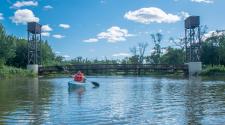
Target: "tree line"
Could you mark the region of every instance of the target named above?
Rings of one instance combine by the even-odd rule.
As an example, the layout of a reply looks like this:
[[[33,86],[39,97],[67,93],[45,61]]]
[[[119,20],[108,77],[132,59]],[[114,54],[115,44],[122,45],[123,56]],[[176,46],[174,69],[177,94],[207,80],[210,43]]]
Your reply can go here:
[[[126,57],[120,60],[107,59],[101,60],[93,59],[95,60],[89,60],[86,58],[78,57],[68,61],[64,61],[65,64],[182,64],[186,63],[185,60],[185,42],[184,38],[177,39],[175,40],[174,38],[170,38],[165,42],[171,42],[174,46],[162,47],[162,43],[166,41],[163,40],[163,35],[159,33],[155,33],[157,34],[151,34],[151,39],[147,42],[141,42],[137,44],[137,45],[130,48],[130,53],[133,55],[130,57]],[[203,29],[201,37],[201,56],[201,60],[204,65],[212,65],[210,66],[219,65],[225,65],[225,32],[223,31],[217,31],[213,32],[210,36],[204,37],[202,35],[206,33],[205,29]],[[148,48],[149,44],[153,44],[154,45],[153,49],[149,53]]]
[[[152,38],[147,42],[141,42],[134,46],[130,48],[130,52],[132,56],[121,59],[107,59],[107,58],[99,60],[97,59],[91,60],[87,58],[79,57],[70,60],[66,60],[61,56],[57,56],[53,51],[47,41],[41,41],[42,61],[42,65],[48,66],[49,65],[55,65],[78,64],[185,64],[185,54],[184,39],[180,39],[176,40],[171,37],[168,41],[172,42],[174,46],[162,47],[163,39],[163,35],[159,33],[149,35]],[[26,39],[18,38],[12,35],[7,35],[3,26],[0,23],[0,66],[5,65],[23,68],[25,68],[27,64],[27,56],[28,50],[27,52],[28,43]],[[201,56],[201,61],[206,65],[225,65],[225,33],[222,31],[217,31],[213,33],[208,38],[202,39]],[[149,43],[154,45],[153,49],[148,51]]]
[[[136,46],[132,48],[131,48],[130,52],[134,55],[128,59],[130,63],[138,63],[143,64],[141,63],[154,64],[182,64],[186,63],[185,60],[185,43],[184,39],[181,38],[176,40],[174,38],[170,38],[167,42],[172,42],[174,46],[173,47],[171,46],[162,48],[163,35],[159,33],[155,33],[157,34],[151,34],[152,40],[150,43],[154,43],[154,47],[151,53],[144,55],[145,54],[144,50],[145,51],[148,45],[148,43],[140,43]],[[202,35],[207,31],[203,31],[203,33],[201,33],[201,47],[200,54],[201,60],[204,65],[212,65],[210,66],[219,65],[224,65],[225,67],[225,31],[219,30],[216,31],[211,33],[208,37]]]

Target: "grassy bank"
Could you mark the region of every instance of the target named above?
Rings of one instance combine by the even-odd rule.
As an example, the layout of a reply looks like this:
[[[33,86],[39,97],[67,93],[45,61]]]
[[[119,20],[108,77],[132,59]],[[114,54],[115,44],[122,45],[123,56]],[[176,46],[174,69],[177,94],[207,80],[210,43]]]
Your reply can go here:
[[[225,76],[225,66],[219,65],[215,66],[205,66],[207,67],[203,68],[203,72],[200,74],[203,76]]]
[[[38,75],[36,74],[31,71],[24,69],[12,67],[6,66],[1,66],[0,69],[0,78],[5,78],[20,77],[34,77]]]

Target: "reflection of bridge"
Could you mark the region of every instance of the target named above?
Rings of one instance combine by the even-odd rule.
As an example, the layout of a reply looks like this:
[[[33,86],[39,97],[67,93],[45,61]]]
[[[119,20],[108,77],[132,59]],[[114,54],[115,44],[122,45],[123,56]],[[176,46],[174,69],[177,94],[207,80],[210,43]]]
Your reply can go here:
[[[143,74],[153,72],[159,72],[172,73],[179,72],[188,73],[188,66],[186,65],[178,65],[160,64],[77,64],[73,65],[55,66],[39,67],[39,74],[58,73],[72,73],[76,72],[80,70],[86,73],[87,74],[92,74],[92,73],[96,74],[101,73],[99,74],[108,73],[113,73],[122,72],[125,74],[131,73],[134,74]]]

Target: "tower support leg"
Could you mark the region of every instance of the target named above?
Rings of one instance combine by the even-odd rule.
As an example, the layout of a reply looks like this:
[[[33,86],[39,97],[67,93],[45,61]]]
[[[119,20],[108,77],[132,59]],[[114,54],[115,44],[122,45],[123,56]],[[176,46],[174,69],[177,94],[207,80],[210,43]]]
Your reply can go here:
[[[31,65],[27,65],[27,69],[32,71],[36,74],[38,74],[38,65],[36,64],[29,64]]]
[[[194,75],[199,75],[201,73],[202,69],[202,62],[189,62],[188,65],[189,75],[193,76]]]

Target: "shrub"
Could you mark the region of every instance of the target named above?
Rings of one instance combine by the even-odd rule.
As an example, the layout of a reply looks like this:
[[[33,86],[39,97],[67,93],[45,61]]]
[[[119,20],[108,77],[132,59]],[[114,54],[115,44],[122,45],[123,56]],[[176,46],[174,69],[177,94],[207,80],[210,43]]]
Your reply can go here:
[[[20,77],[34,77],[38,74],[36,74],[29,70],[18,68],[10,67],[6,66],[2,66],[1,68],[0,66],[0,78],[5,78]]]
[[[201,74],[204,75],[212,75],[221,74],[225,74],[225,66],[219,65],[215,66],[207,66],[203,71]]]

